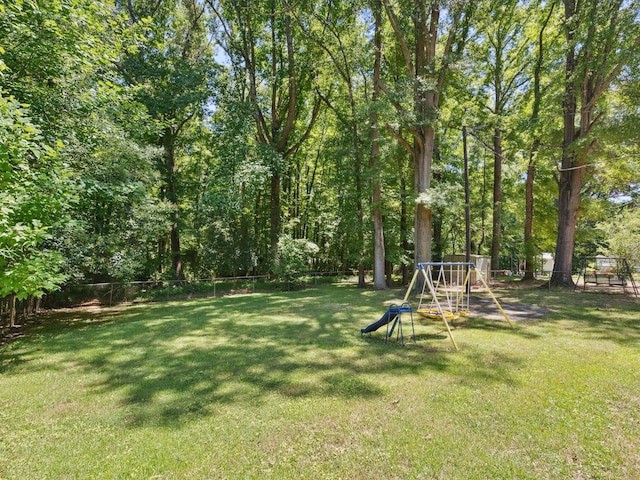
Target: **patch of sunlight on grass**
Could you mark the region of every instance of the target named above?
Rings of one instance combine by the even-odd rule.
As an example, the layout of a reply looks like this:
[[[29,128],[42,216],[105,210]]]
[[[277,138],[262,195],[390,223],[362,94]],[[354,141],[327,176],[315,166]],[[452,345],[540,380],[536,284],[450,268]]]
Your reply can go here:
[[[164,343],[164,347],[177,354],[181,351],[190,351],[194,349],[205,349],[210,348],[215,345],[226,344],[231,340],[227,337],[216,336],[211,339],[211,332],[201,331],[184,336],[169,340]]]

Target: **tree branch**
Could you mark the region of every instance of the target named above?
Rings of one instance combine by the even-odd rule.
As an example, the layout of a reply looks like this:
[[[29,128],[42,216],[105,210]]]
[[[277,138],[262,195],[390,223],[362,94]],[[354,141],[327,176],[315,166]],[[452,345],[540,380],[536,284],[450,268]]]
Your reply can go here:
[[[613,69],[607,77],[596,85],[592,94],[592,97],[583,108],[583,110],[592,110],[597,102],[601,96],[620,73],[625,65],[625,61],[621,61],[615,65]],[[640,35],[635,40],[633,44],[633,49],[640,48]]]
[[[295,145],[288,149],[283,155],[284,159],[296,153],[302,145],[308,138],[315,124],[320,112],[321,101],[318,97],[314,103],[312,117],[304,133]]]
[[[400,45],[407,68],[409,76],[413,79],[415,76],[414,65],[411,56],[407,43],[399,27],[396,16],[388,0],[385,0],[383,3],[386,12],[391,24],[393,30]]]
[[[295,66],[295,61],[293,47],[293,40],[291,30],[291,17],[287,14],[285,21],[285,27],[289,72],[289,93],[287,115],[285,126],[277,146],[278,151],[283,151],[286,146],[289,136],[293,128],[296,116],[297,88],[297,84]]]
[[[387,123],[385,126],[386,130],[401,144],[412,157],[416,156],[415,155],[414,149],[401,134],[391,127],[391,125]],[[416,135],[413,137],[417,139]]]

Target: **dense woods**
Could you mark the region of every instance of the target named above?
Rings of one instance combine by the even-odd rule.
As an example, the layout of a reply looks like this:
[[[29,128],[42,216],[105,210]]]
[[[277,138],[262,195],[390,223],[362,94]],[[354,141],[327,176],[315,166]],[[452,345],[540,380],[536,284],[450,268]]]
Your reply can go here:
[[[640,2],[636,0],[484,0],[478,1],[356,0],[351,2],[323,0],[0,0],[0,296],[7,311],[17,300],[36,299],[66,283],[196,278],[267,273],[284,274],[299,264],[318,271],[353,270],[365,286],[365,271],[374,270],[374,287],[385,288],[396,273],[405,279],[416,261],[440,260],[447,254],[465,254],[465,192],[463,130],[467,132],[471,253],[491,255],[493,271],[522,264],[531,279],[540,252],[554,253],[556,265],[551,283],[572,286],[571,274],[581,256],[599,253],[624,256],[640,264]]]

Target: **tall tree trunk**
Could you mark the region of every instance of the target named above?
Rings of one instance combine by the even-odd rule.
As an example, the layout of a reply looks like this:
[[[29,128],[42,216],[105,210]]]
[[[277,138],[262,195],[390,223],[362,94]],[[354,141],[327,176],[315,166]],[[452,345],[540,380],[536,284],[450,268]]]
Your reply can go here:
[[[403,165],[405,161],[402,157],[399,158],[400,186],[401,206],[400,219],[400,242],[404,258],[410,258],[411,248],[409,242],[409,236],[408,227],[409,223],[408,216],[408,210],[407,206],[409,199],[409,194],[405,177]],[[409,280],[409,268],[405,260],[401,264],[401,269],[402,285],[408,284]]]
[[[365,288],[366,284],[365,266],[364,233],[363,225],[364,221],[364,217],[362,196],[361,175],[356,175],[356,194],[358,198],[356,207],[357,211],[357,240],[359,252],[358,253],[358,288]],[[360,170],[360,162],[357,162],[357,169]]]
[[[414,190],[417,195],[427,192],[430,188],[431,172],[434,142],[435,133],[432,127],[426,127],[424,137],[421,144],[417,143],[415,147],[414,162]],[[432,212],[430,208],[422,203],[417,202],[415,212],[414,235],[414,250],[415,254],[414,263],[416,267],[418,263],[431,261],[432,229]]]
[[[374,288],[378,290],[387,289],[387,284],[385,280],[385,251],[381,187],[380,173],[377,169],[380,155],[379,146],[379,133],[377,107],[376,103],[379,99],[381,88],[380,80],[382,49],[382,37],[381,33],[382,25],[382,6],[380,0],[375,0],[374,5],[375,26],[374,41],[374,56],[373,89],[372,101],[374,105],[371,116],[371,128],[372,148],[370,164],[373,176],[372,201],[372,210],[374,229]]]
[[[525,272],[523,280],[527,281],[534,280],[534,265],[535,251],[533,241],[534,196],[534,190],[536,167],[536,159],[539,139],[536,139],[533,144],[527,169],[525,187],[526,191],[525,196],[525,213],[524,236],[525,262]]]
[[[385,256],[384,231],[382,211],[381,184],[380,179],[375,179],[373,187],[372,197],[374,232],[374,288],[378,290],[382,290],[387,288],[385,277]]]
[[[443,222],[443,214],[441,210],[436,212],[432,217],[433,242],[432,253],[432,260],[439,262],[443,260],[444,245],[442,232]],[[438,143],[436,138],[434,150],[434,158],[437,163],[441,163],[440,151]],[[442,176],[439,172],[434,172],[433,177],[433,181],[436,183],[443,181]]]
[[[527,170],[526,182],[525,205],[524,243],[525,253],[525,272],[523,280],[526,281],[534,280],[535,276],[535,248],[533,234],[534,204],[534,191],[536,168],[537,154],[541,143],[539,129],[539,115],[542,99],[541,80],[541,76],[544,58],[544,32],[550,20],[555,7],[555,2],[551,2],[548,14],[540,29],[538,37],[538,53],[534,70],[533,103],[531,122],[534,128],[535,136],[532,145]]]
[[[281,206],[280,202],[281,182],[281,178],[279,173],[273,172],[271,176],[270,199],[270,238],[271,260],[273,262],[277,261],[278,241],[280,236],[281,224]]]
[[[483,175],[481,193],[481,212],[480,210],[481,224],[480,240],[478,243],[476,251],[478,255],[482,255],[483,247],[486,240],[486,219],[487,215],[486,211],[487,201],[487,162],[484,158],[482,168]]]
[[[502,222],[501,224],[502,204],[502,165],[503,161],[502,146],[502,135],[500,129],[496,128],[494,132],[493,144],[494,152],[493,204],[493,221],[491,251],[491,270],[496,271],[500,270],[500,258],[501,236]]]
[[[257,250],[251,248],[250,221],[248,216],[244,214],[240,216],[240,222],[239,233],[240,237],[239,242],[242,254],[246,258],[253,260],[253,255],[251,254]],[[243,212],[249,210],[248,200],[246,192],[246,183],[242,181],[240,188],[240,204]],[[246,275],[250,274],[254,266],[252,261],[249,263],[244,263],[243,270],[239,273]]]
[[[261,268],[263,264],[266,264],[268,259],[268,252],[264,252],[264,246],[267,242],[262,240],[263,234],[264,236],[262,219],[265,217],[262,213],[262,194],[255,194],[255,202],[253,224],[254,247],[258,258],[257,264],[254,268],[253,273],[266,273],[265,269]],[[257,266],[260,270],[256,270]]]
[[[183,280],[181,251],[179,229],[179,207],[177,195],[177,187],[175,163],[175,135],[170,127],[165,129],[162,139],[165,161],[166,174],[167,198],[174,207],[173,218],[173,223],[171,227],[170,242],[173,277],[177,280]]]
[[[358,287],[363,289],[366,285],[365,270],[365,261],[366,251],[364,237],[364,217],[362,167],[362,155],[359,137],[355,120],[356,116],[355,103],[352,91],[352,83],[349,82],[351,109],[351,118],[353,119],[352,132],[354,147],[354,158],[355,156],[354,169],[355,183],[357,224],[356,228],[357,232],[358,256]]]
[[[440,105],[441,96],[450,66],[451,55],[454,51],[458,54],[462,52],[468,31],[469,20],[475,7],[473,2],[459,4],[460,9],[452,7],[445,9],[448,15],[448,29],[442,30],[440,2],[423,2],[417,0],[411,4],[414,8],[412,16],[412,32],[407,36],[390,2],[384,2],[384,7],[404,60],[407,74],[414,86],[412,112],[417,122],[408,126],[412,136],[411,141],[403,138],[399,131],[388,126],[388,129],[394,136],[413,157],[414,175],[414,192],[418,196],[429,191],[434,147],[435,132],[433,127]],[[415,208],[414,231],[414,264],[431,261],[432,231],[432,211],[428,205],[418,202]],[[406,108],[397,101],[392,100],[395,110],[406,115]],[[441,49],[437,48],[442,33],[445,39]]]
[[[11,328],[15,327],[16,311],[16,294],[12,292],[9,297],[10,319],[10,323],[9,321],[10,328]]]
[[[554,268],[551,280],[551,284],[558,286],[565,286],[572,287],[574,283],[572,277],[572,265],[576,223],[581,198],[580,191],[584,172],[584,168],[574,168],[576,157],[574,143],[579,134],[575,124],[577,109],[577,97],[575,89],[576,58],[575,31],[578,21],[575,17],[575,0],[565,0],[565,32],[567,43],[567,48],[565,68],[565,88],[563,102],[563,127],[564,133],[559,188],[558,217],[558,227]]]
[[[554,268],[551,283],[557,286],[562,286],[573,287],[574,283],[572,277],[573,254],[575,242],[575,234],[581,198],[580,190],[582,186],[584,173],[584,167],[576,170],[573,170],[571,174],[561,174],[558,210],[559,214],[557,239]]]
[[[565,12],[565,34],[567,51],[565,69],[565,89],[563,103],[563,114],[564,132],[562,162],[560,172],[558,209],[559,215],[554,271],[550,281],[552,285],[573,287],[572,266],[576,227],[588,154],[597,140],[586,141],[593,127],[603,115],[595,115],[597,101],[609,88],[621,72],[624,66],[640,46],[640,35],[634,37],[622,34],[629,16],[621,14],[621,10],[628,8],[625,1],[593,3],[573,0],[564,0]],[[580,29],[583,37],[576,35]],[[578,94],[580,98],[580,108],[578,108]]]
[[[165,235],[158,240],[157,251],[157,262],[158,272],[161,276],[163,274],[165,265],[165,259],[167,243],[167,235]]]

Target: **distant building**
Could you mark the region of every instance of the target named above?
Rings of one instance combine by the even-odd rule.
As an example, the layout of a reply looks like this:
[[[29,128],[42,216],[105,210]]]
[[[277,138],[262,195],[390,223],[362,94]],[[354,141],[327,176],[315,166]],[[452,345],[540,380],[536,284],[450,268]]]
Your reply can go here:
[[[554,268],[554,259],[552,254],[550,253],[542,253],[541,256],[541,273],[552,273]]]
[[[490,265],[491,263],[491,257],[483,255],[470,255],[470,262],[475,264],[476,268],[482,275],[484,279],[488,280],[491,275]],[[454,255],[446,255],[444,259],[445,262],[465,262],[465,254],[456,254]],[[473,285],[481,283],[475,272],[472,271],[468,282]]]

